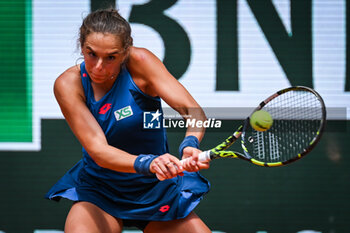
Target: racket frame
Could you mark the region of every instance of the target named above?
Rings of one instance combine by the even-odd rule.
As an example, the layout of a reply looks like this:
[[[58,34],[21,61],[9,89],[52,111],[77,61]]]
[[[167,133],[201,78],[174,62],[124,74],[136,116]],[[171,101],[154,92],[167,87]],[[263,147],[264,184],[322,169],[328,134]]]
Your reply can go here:
[[[238,127],[236,131],[223,142],[210,150],[204,151],[199,154],[199,161],[208,161],[219,158],[239,158],[259,166],[268,167],[277,167],[286,165],[296,161],[300,159],[306,155],[317,145],[320,140],[325,128],[326,122],[326,108],[323,100],[319,93],[312,89],[308,87],[302,86],[295,86],[286,88],[279,91],[270,96],[260,103],[253,111],[250,116],[245,119],[242,125]],[[253,113],[257,111],[262,109],[266,104],[275,98],[287,92],[292,91],[296,91],[301,90],[311,92],[317,98],[321,105],[322,117],[319,129],[307,148],[296,156],[290,159],[285,161],[275,162],[263,162],[253,158],[250,155],[245,145],[245,129],[249,128],[250,121],[250,117]],[[244,154],[239,152],[229,151],[225,150],[230,147],[241,135],[242,137],[241,144]]]

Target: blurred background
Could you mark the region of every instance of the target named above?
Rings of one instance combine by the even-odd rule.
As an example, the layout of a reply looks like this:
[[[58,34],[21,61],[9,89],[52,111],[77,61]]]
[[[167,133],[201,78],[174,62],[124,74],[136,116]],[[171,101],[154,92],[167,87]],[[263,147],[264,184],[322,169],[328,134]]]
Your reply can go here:
[[[210,169],[202,172],[210,181],[213,187],[195,211],[214,231],[250,233],[258,232],[277,233],[313,232],[334,233],[350,232],[350,151],[348,145],[350,139],[349,128],[350,96],[350,33],[348,12],[350,1],[344,0],[153,0],[57,0],[0,0],[0,232],[13,233],[62,231],[71,202],[64,200],[58,203],[44,199],[44,195],[57,180],[81,158],[81,147],[64,120],[52,92],[54,80],[66,69],[83,61],[77,42],[79,28],[83,18],[92,10],[109,7],[117,7],[121,13],[131,24],[135,46],[148,48],[162,60],[170,71],[190,92],[201,106],[213,110],[221,108],[229,109],[231,113],[220,129],[209,129],[201,144],[201,148],[207,149],[217,144],[235,129],[246,114],[242,109],[254,107],[263,99],[277,90],[294,85],[302,85],[314,88],[323,96],[328,112],[328,119],[326,131],[320,143],[308,156],[290,166],[278,168],[261,168],[239,160],[223,160],[213,161]],[[168,129],[168,135],[171,153],[175,154],[184,134],[184,129]]]

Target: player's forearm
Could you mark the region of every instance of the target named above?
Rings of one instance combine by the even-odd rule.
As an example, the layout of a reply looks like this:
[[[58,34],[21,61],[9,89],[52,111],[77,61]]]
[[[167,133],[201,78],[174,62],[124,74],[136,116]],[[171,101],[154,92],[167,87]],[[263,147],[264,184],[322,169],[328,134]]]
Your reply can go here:
[[[97,164],[102,167],[108,169],[120,172],[134,173],[136,172],[134,168],[135,159],[138,157],[136,156],[128,153],[122,150],[116,148],[109,145],[105,145],[105,146],[98,148],[98,147],[95,149],[91,148],[88,152],[89,154],[96,163]]]
[[[188,127],[186,132],[186,136],[192,135],[198,138],[199,141],[201,141],[203,137],[205,132],[205,128],[203,124],[207,119],[204,112],[202,108],[198,107],[194,108],[192,108],[188,109],[186,114],[184,115],[183,115],[186,120],[191,122],[191,124],[188,124]]]

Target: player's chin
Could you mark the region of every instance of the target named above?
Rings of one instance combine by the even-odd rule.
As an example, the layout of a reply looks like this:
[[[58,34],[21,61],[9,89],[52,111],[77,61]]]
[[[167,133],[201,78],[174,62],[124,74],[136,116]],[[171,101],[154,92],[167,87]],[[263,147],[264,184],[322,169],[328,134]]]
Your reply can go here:
[[[111,79],[112,76],[107,74],[108,75],[101,75],[93,74],[93,72],[90,76],[91,80],[95,83],[103,83],[110,79]]]
[[[91,78],[91,79],[94,83],[101,84],[105,82],[106,82],[106,78],[98,77],[93,77],[95,78]]]

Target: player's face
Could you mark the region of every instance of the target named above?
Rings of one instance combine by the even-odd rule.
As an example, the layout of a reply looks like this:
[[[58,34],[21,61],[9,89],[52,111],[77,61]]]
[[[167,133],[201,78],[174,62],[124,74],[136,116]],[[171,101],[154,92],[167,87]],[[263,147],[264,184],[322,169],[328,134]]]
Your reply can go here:
[[[122,43],[119,38],[114,35],[106,33],[92,33],[88,35],[82,48],[82,52],[84,57],[86,69],[92,81],[96,83],[100,83],[109,82],[109,80],[114,80],[119,73],[121,65],[126,57],[126,51],[122,48]]]

